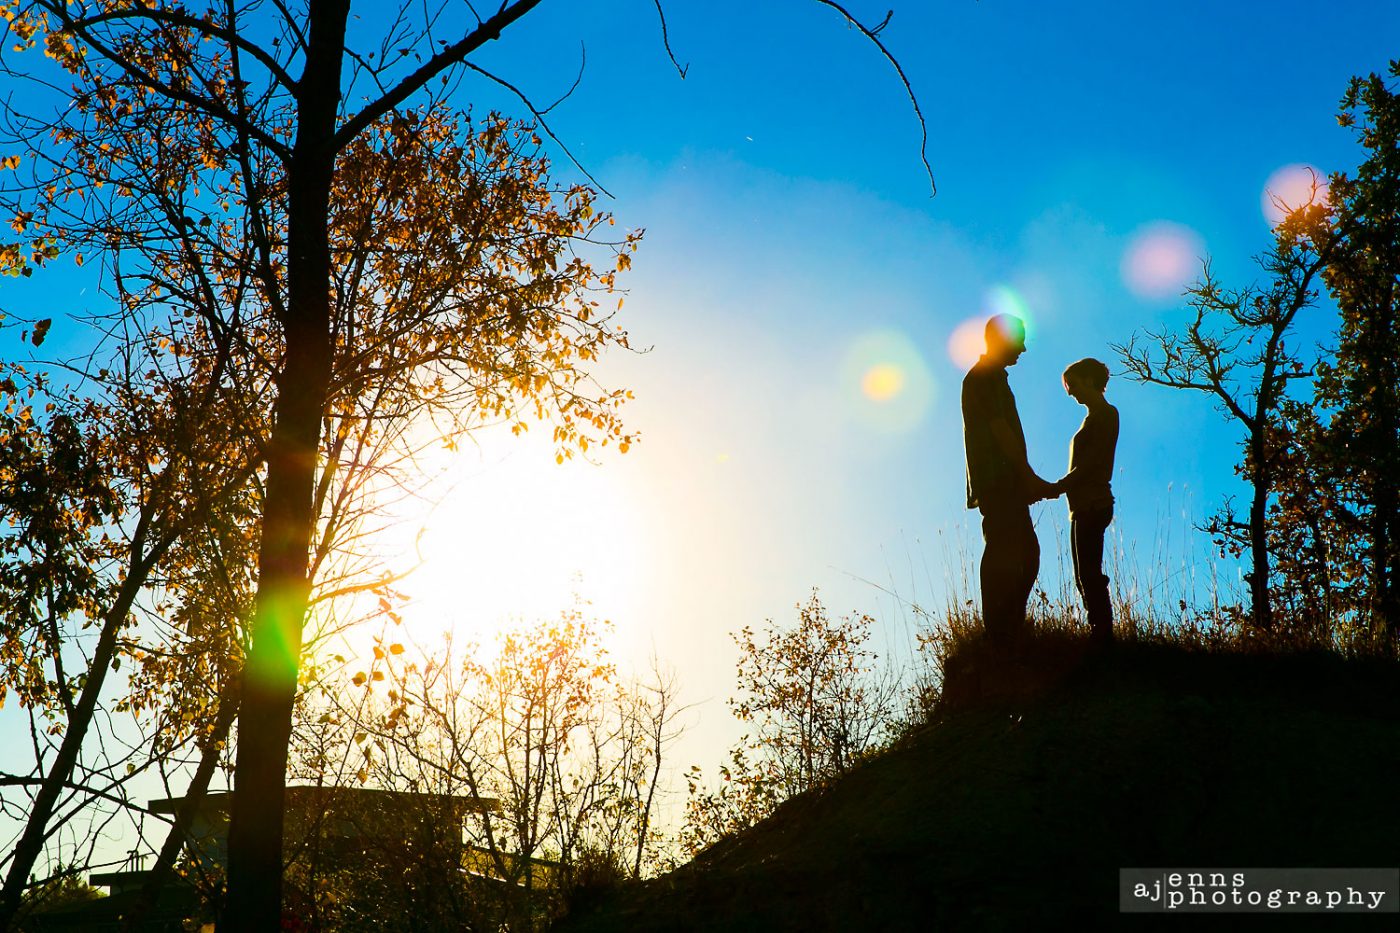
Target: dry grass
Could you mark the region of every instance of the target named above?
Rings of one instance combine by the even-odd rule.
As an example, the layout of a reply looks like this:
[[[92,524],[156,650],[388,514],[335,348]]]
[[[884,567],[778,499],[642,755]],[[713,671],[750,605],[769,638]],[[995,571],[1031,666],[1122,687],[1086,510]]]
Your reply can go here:
[[[1332,631],[1277,609],[1274,631],[1263,631],[1250,624],[1246,589],[1234,566],[1201,548],[1201,533],[1192,528],[1185,508],[1175,512],[1166,507],[1145,559],[1135,541],[1124,541],[1116,525],[1110,527],[1105,556],[1114,613],[1115,642],[1120,651],[1161,648],[1193,653],[1281,656],[1326,654],[1340,657],[1393,659],[1393,649],[1360,631]],[[944,602],[937,610],[913,601],[900,601],[912,620],[918,658],[908,674],[909,708],[904,732],[930,721],[940,704],[951,669],[970,676],[979,668],[991,669],[994,659],[985,647],[976,582],[980,545],[974,550],[963,537],[940,536]],[[1071,572],[1066,521],[1054,514],[1038,530],[1042,548],[1041,572],[1028,607],[1028,652],[1041,669],[1034,684],[1054,678],[1054,672],[1078,664],[1087,650],[1089,630]],[[1016,662],[1003,669],[1015,679]],[[924,568],[929,591],[932,577]]]

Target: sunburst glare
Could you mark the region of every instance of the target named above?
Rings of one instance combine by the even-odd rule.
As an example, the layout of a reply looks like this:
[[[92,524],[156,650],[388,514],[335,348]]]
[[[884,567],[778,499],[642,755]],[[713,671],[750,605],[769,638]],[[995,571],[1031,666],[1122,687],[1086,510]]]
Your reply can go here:
[[[477,432],[472,443],[456,451],[436,450],[428,457],[427,472],[437,478],[423,497],[407,500],[395,508],[395,526],[385,531],[381,551],[392,566],[418,566],[398,587],[409,600],[402,613],[412,639],[424,645],[447,633],[484,642],[511,620],[553,617],[582,598],[596,617],[616,620],[633,617],[639,578],[646,570],[646,532],[635,490],[624,485],[613,449],[602,452],[602,465],[576,459],[556,465],[546,427],[518,437],[499,427]]]

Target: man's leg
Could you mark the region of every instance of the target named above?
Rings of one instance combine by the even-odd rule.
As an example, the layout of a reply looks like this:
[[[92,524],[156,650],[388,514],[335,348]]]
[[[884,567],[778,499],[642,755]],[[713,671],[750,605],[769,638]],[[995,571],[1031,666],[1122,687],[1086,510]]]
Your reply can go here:
[[[983,511],[984,550],[980,570],[984,626],[990,638],[1000,641],[1011,640],[1024,630],[1026,607],[1038,570],[1039,550],[1028,507],[1003,508]]]
[[[1018,569],[1014,592],[1016,601],[1015,626],[1018,636],[1027,630],[1027,607],[1038,575],[1040,556],[1039,544],[1028,507],[1017,513],[1016,530]]]
[[[980,566],[980,582],[984,628],[988,637],[994,641],[1005,641],[1008,630],[1008,605],[1007,596],[1011,574],[1009,565],[1010,548],[1003,513],[984,509],[982,524],[984,548]]]

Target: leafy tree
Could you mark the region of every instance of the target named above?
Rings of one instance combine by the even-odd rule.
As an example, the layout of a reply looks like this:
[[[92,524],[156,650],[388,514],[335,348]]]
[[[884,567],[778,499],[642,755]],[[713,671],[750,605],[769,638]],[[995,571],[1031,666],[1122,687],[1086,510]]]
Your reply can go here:
[[[769,625],[760,640],[747,625],[734,639],[742,654],[738,663],[739,696],[729,701],[736,718],[755,727],[749,746],[775,762],[783,796],[791,796],[819,785],[847,770],[886,736],[895,712],[893,701],[897,690],[888,678],[871,677],[878,656],[865,647],[874,619],[865,614],[832,620],[815,591],[805,605],[798,605],[798,624],[788,630]]]
[[[561,457],[594,443],[631,443],[615,412],[622,394],[590,388],[586,369],[603,347],[626,341],[587,297],[628,265],[634,237],[618,241],[606,272],[567,254],[568,245],[590,237],[603,221],[586,187],[557,191],[544,179],[545,161],[525,153],[536,137],[493,119],[479,132],[433,102],[429,83],[466,67],[498,81],[469,58],[540,4],[538,0],[506,1],[481,18],[467,5],[466,24],[445,40],[443,10],[404,4],[382,18],[386,28],[369,49],[351,47],[348,0],[310,0],[302,10],[260,0],[188,6],[143,0],[7,0],[7,46],[43,47],[72,85],[68,106],[51,121],[28,122],[30,183],[10,189],[15,229],[27,238],[0,250],[7,271],[26,273],[66,248],[96,251],[135,288],[119,288],[119,319],[163,305],[242,359],[240,393],[270,399],[270,414],[253,422],[247,450],[257,467],[256,569],[248,654],[241,672],[236,790],[230,846],[228,928],[271,929],[279,911],[282,795],[305,623],[316,569],[312,562],[328,473],[317,473],[327,440],[363,438],[383,425],[363,420],[362,402],[370,398],[399,414],[470,398],[472,409],[515,421],[523,411],[552,415]],[[13,910],[34,846],[11,863],[0,918]],[[840,4],[821,0],[878,45],[879,28],[862,27]]]
[[[90,885],[82,879],[80,870],[74,868],[62,869],[50,880],[26,890],[21,908],[18,928],[21,933],[28,929],[34,929],[38,925],[25,922],[27,917],[68,905],[90,902],[106,896],[101,890]]]
[[[156,587],[175,592],[192,584],[198,567],[176,546],[183,535],[225,513],[229,490],[242,488],[254,470],[236,451],[237,426],[205,433],[214,424],[208,365],[213,356],[175,358],[168,347],[116,360],[101,394],[87,396],[53,387],[47,378],[12,363],[2,388],[6,395],[0,465],[4,494],[0,509],[8,526],[0,541],[0,588],[13,611],[6,613],[0,657],[0,692],[11,688],[34,722],[33,771],[3,778],[28,789],[24,831],[7,854],[6,911],[14,911],[39,852],[94,801],[125,804],[125,786],[156,760],[143,749],[123,749],[117,736],[86,744],[91,725],[101,713],[159,713],[167,718],[157,753],[170,753],[191,742],[200,725],[191,714],[213,673],[200,683],[157,676],[111,686],[111,675],[125,663],[130,670],[153,662],[149,645],[133,635],[143,596]]]
[[[40,42],[78,84],[72,107],[47,129],[57,144],[29,153],[38,167],[36,204],[15,211],[23,229],[32,223],[47,244],[117,239],[147,287],[124,295],[124,312],[161,301],[182,309],[258,363],[275,396],[266,432],[247,447],[261,459],[257,593],[241,693],[240,734],[229,874],[231,928],[265,928],[279,911],[281,791],[312,568],[319,448],[339,420],[350,437],[377,427],[351,422],[364,398],[389,396],[403,410],[415,393],[445,406],[467,386],[482,407],[509,417],[521,396],[556,405],[560,446],[628,440],[613,414],[619,395],[584,396],[578,390],[585,366],[603,344],[626,339],[599,318],[580,290],[612,283],[581,259],[555,266],[561,245],[599,225],[586,188],[561,193],[558,211],[539,158],[523,170],[517,145],[534,139],[496,120],[476,135],[438,111],[393,115],[406,98],[537,4],[509,5],[394,82],[391,65],[357,67],[387,90],[354,112],[342,78],[348,4],[315,0],[301,20],[279,13],[271,30],[251,26],[262,4],[214,5],[202,16],[166,6],[40,2],[9,8],[10,30],[23,44]],[[48,253],[12,254],[12,267],[48,259]],[[336,276],[337,265],[355,267],[365,280]],[[474,379],[482,367],[495,378]]]
[[[1357,127],[1367,155],[1353,175],[1333,173],[1324,200],[1315,183],[1312,202],[1292,210],[1276,231],[1276,246],[1262,261],[1272,280],[1270,287],[1222,295],[1209,277],[1188,292],[1199,313],[1183,334],[1155,334],[1156,355],[1133,342],[1118,348],[1131,374],[1146,382],[1207,391],[1247,430],[1245,454],[1238,469],[1253,489],[1247,521],[1237,520],[1227,507],[1208,527],[1225,549],[1251,553],[1249,579],[1256,623],[1268,628],[1273,613],[1270,598],[1287,612],[1286,630],[1316,644],[1363,647],[1394,639],[1400,601],[1400,385],[1400,343],[1395,330],[1400,261],[1400,158],[1400,105],[1380,76],[1353,79],[1342,102],[1341,123]],[[1297,312],[1313,303],[1318,279],[1324,284],[1340,315],[1334,345],[1310,359],[1285,343]],[[1251,405],[1242,404],[1234,381],[1244,369]],[[1295,379],[1311,379],[1311,393],[1289,392],[1287,384]],[[1208,330],[1212,316],[1225,325]]]
[[[1367,154],[1352,176],[1341,172],[1331,177],[1330,192],[1336,215],[1338,245],[1323,277],[1340,313],[1335,353],[1319,365],[1313,409],[1331,416],[1312,436],[1308,451],[1331,494],[1335,524],[1350,532],[1354,547],[1338,548],[1333,559],[1357,568],[1360,572],[1345,584],[1347,602],[1361,610],[1393,645],[1400,630],[1400,326],[1400,134],[1400,95],[1375,73],[1352,80],[1342,101],[1341,123],[1355,127]],[[1390,62],[1389,77],[1400,77],[1400,61]]]
[[[782,801],[773,763],[765,760],[751,760],[744,743],[730,749],[728,760],[717,769],[719,781],[712,787],[707,786],[704,769],[694,764],[686,774],[687,788],[686,816],[679,834],[679,848],[686,857],[693,858],[719,841],[750,827],[767,817]]]
[[[316,473],[318,447],[359,444],[383,430],[364,411],[386,416],[428,406],[455,409],[467,394],[473,409],[511,417],[524,397],[555,406],[557,441],[587,447],[589,435],[628,443],[613,412],[621,394],[581,395],[584,365],[607,343],[626,341],[581,293],[613,282],[577,257],[558,263],[561,247],[609,220],[593,211],[588,190],[552,191],[533,134],[496,119],[477,131],[434,109],[402,115],[342,140],[339,175],[328,171],[338,153],[317,143],[309,154],[240,118],[221,122],[209,111],[251,112],[237,79],[237,50],[223,59],[200,44],[200,28],[213,28],[231,42],[233,25],[183,28],[181,16],[134,8],[85,18],[74,8],[50,9],[49,50],[93,90],[51,129],[62,144],[30,218],[49,240],[81,245],[119,236],[108,262],[122,262],[118,296],[127,315],[161,304],[223,342],[255,384],[276,389],[272,419],[248,419],[242,453],[258,458],[259,556],[249,662],[241,689],[242,714],[260,727],[242,729],[238,787],[261,802],[244,818],[236,803],[229,884],[276,890],[280,867],[255,854],[274,842],[286,751],[285,721],[294,695],[318,519],[334,471]],[[155,107],[174,70],[213,81],[217,95],[171,113]],[[11,865],[6,897],[12,902],[39,848],[28,844]],[[316,254],[329,263],[334,293],[305,285]],[[299,177],[322,173],[326,200],[321,204]],[[98,55],[132,24],[116,57]],[[262,116],[273,127],[286,115],[274,106]],[[234,925],[251,900],[233,897]],[[14,254],[15,270],[44,256]],[[336,82],[335,95],[317,119],[335,119]],[[634,237],[625,237],[618,256],[623,267]],[[120,204],[99,201],[103,190],[118,192]],[[302,194],[318,205],[297,213]],[[182,348],[193,338],[181,332],[173,344]]]
[[[1285,619],[1281,628],[1305,643],[1327,646],[1357,643],[1357,620],[1348,596],[1364,568],[1343,556],[1356,550],[1356,534],[1350,526],[1340,521],[1336,492],[1315,453],[1324,423],[1308,398],[1288,398],[1281,403],[1279,423],[1271,430],[1271,445],[1276,451],[1276,488],[1266,521],[1273,572],[1272,591],[1275,613]],[[1322,359],[1316,369],[1327,365]]]
[[[868,614],[831,619],[815,591],[805,605],[799,604],[797,623],[788,629],[770,623],[760,636],[747,626],[733,637],[741,652],[737,668],[739,694],[728,701],[735,716],[754,730],[731,750],[728,763],[719,769],[721,782],[715,791],[703,790],[703,772],[696,766],[688,773],[689,799],[681,845],[691,856],[723,837],[759,821],[783,800],[830,782],[892,737],[902,689],[891,672],[877,668],[877,656],[865,646],[874,621]]]

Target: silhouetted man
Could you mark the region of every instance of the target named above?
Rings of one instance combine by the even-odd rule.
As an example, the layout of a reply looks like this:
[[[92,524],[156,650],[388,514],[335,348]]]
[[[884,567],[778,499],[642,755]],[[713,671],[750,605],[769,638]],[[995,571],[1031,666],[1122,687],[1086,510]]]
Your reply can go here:
[[[1039,548],[1028,505],[1058,493],[1029,466],[1024,435],[1006,371],[1025,350],[1025,325],[1018,317],[1002,314],[988,320],[985,330],[986,351],[963,379],[962,406],[967,468],[967,506],[981,511],[984,543],[980,572],[984,624],[989,637],[1002,643],[1013,639],[1025,629],[1027,603],[1038,572]]]

